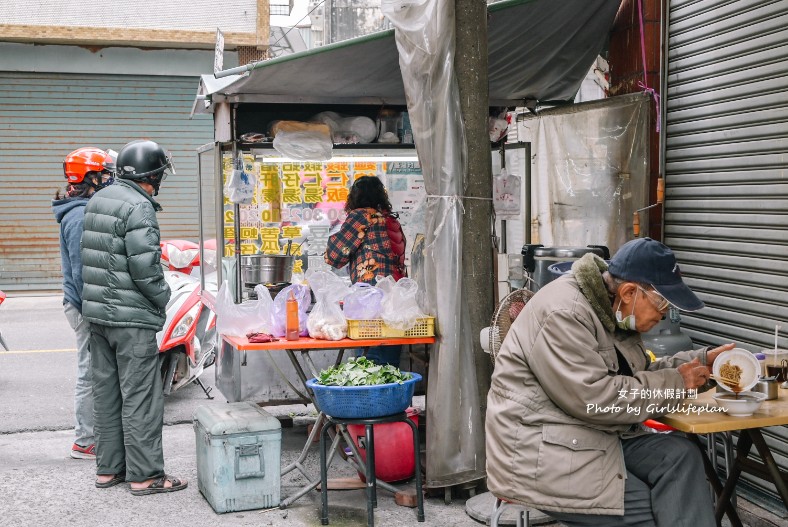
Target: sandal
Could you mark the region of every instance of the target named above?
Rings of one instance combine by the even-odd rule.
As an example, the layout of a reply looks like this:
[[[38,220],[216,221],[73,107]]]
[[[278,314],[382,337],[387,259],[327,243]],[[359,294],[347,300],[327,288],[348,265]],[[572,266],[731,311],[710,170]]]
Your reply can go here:
[[[113,478],[105,482],[101,483],[96,480],[95,485],[98,488],[109,488],[125,482],[126,477],[126,473],[122,472],[113,476]]]
[[[182,490],[188,486],[188,482],[179,479],[174,477],[168,476],[166,474],[154,480],[148,487],[137,489],[132,488],[130,492],[134,495],[146,495],[150,494],[172,492]],[[166,481],[170,481],[172,486],[170,487],[164,487]]]

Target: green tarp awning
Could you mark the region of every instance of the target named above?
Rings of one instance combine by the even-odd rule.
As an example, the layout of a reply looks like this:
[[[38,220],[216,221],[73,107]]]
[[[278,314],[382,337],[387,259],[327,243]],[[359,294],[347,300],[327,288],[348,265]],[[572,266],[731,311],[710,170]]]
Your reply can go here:
[[[606,42],[621,0],[509,0],[490,5],[488,11],[489,86],[491,106],[521,106],[527,98],[542,101],[571,101],[588,71]],[[381,104],[404,105],[405,99],[393,29],[250,65],[253,69],[243,74],[218,80],[208,75],[202,77],[201,93],[210,97],[211,101],[249,102]]]

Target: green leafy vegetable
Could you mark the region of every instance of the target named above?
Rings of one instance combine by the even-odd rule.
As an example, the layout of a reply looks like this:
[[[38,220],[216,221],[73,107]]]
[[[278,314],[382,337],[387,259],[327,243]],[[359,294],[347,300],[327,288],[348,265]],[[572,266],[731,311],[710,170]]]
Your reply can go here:
[[[412,377],[410,373],[404,373],[392,365],[378,365],[364,357],[350,358],[347,363],[321,371],[318,380],[318,384],[329,386],[368,386],[394,383],[401,384]]]

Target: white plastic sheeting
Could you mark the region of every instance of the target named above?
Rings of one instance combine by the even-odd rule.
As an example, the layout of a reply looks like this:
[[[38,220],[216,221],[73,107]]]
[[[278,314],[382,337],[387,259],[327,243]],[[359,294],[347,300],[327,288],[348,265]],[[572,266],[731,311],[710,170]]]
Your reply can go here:
[[[543,111],[539,116],[521,121],[519,140],[532,142],[532,182],[534,207],[531,216],[538,221],[538,242],[546,246],[566,246],[607,245],[613,254],[623,243],[633,238],[633,212],[648,205],[649,158],[648,141],[651,98],[640,93]],[[648,234],[648,211],[639,214],[642,235]]]
[[[464,130],[454,67],[455,16],[453,0],[382,0],[382,10],[393,24],[409,114],[427,191],[426,266],[427,299],[429,308],[438,318],[440,338],[431,355],[427,405],[427,486],[444,487],[484,478],[485,469],[483,419],[475,372],[472,342],[479,336],[472,334],[461,273],[464,180],[466,157]]]

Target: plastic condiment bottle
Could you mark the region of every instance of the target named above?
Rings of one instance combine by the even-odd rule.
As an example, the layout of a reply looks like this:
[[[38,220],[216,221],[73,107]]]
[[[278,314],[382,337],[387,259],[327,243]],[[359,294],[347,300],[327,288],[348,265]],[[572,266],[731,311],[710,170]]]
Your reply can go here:
[[[286,340],[292,341],[299,339],[299,322],[298,303],[292,291],[291,291],[286,302]]]
[[[762,378],[767,376],[766,363],[766,355],[763,353],[754,353],[755,357],[758,361],[761,368],[760,374]]]

